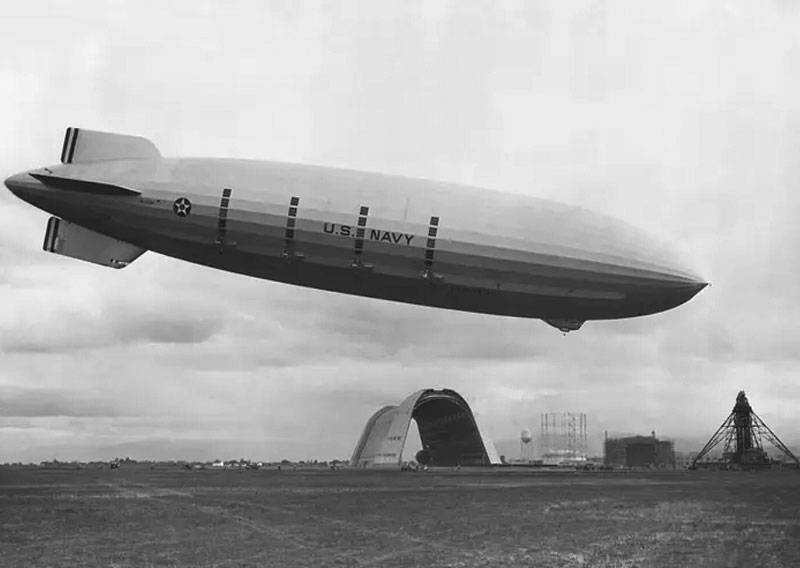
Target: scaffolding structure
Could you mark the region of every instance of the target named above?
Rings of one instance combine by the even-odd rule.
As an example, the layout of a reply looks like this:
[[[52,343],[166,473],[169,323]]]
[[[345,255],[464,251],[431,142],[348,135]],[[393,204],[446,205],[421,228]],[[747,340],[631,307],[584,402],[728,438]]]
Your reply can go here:
[[[586,414],[582,413],[564,412],[566,413],[541,413],[541,445],[543,458],[559,456],[566,460],[582,460],[586,459],[588,443]]]
[[[740,391],[737,396],[735,404],[732,411],[716,432],[694,459],[691,466],[692,469],[719,444],[724,442],[721,464],[739,467],[762,467],[771,465],[771,461],[764,448],[762,438],[767,440],[800,468],[800,460],[790,451],[770,428],[755,413],[749,403],[744,391]]]

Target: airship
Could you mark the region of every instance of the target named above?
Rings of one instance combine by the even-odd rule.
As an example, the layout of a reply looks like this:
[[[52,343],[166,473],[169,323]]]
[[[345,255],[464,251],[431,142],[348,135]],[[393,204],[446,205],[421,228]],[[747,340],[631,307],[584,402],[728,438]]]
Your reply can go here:
[[[67,127],[59,163],[19,173],[5,180],[6,187],[21,199],[51,214],[44,234],[44,251],[120,269],[148,251],[227,271],[299,286],[432,307],[503,316],[541,319],[565,333],[579,328],[588,320],[604,320],[642,316],[668,310],[688,301],[707,285],[675,252],[673,247],[624,222],[580,208],[527,196],[443,182],[326,167],[269,161],[199,158],[164,158],[152,142],[142,137]]]

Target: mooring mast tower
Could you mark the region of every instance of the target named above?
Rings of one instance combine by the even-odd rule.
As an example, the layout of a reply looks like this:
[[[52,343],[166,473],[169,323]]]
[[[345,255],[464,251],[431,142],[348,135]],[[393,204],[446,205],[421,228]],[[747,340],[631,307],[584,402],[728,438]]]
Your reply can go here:
[[[770,442],[800,468],[800,461],[782,442],[777,436],[755,413],[749,403],[744,391],[740,391],[737,396],[735,404],[731,413],[703,448],[694,459],[691,468],[695,468],[698,462],[720,443],[724,441],[723,462],[747,466],[762,466],[769,465],[770,461],[763,447],[762,436]]]

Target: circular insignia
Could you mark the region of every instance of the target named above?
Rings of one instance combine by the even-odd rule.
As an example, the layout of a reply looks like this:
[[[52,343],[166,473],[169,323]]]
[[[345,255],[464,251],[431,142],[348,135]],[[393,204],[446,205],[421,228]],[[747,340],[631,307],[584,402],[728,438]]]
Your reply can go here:
[[[190,201],[186,197],[182,197],[175,200],[173,204],[173,210],[176,215],[180,217],[186,217],[190,213],[192,205]]]

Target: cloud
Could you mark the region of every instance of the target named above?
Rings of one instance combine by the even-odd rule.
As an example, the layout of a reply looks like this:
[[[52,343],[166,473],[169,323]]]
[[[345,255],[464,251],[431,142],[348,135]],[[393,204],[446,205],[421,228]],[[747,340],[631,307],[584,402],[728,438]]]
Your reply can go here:
[[[65,389],[39,389],[0,385],[0,415],[5,418],[61,416],[84,417],[116,416],[124,413],[111,396]]]
[[[149,267],[138,273],[130,269],[124,277],[120,272],[36,251],[30,254],[37,263],[14,263],[8,271],[10,284],[4,288],[5,297],[14,297],[14,302],[0,302],[0,351],[8,353],[59,353],[138,343],[199,344],[205,343],[223,330],[226,324],[225,314],[215,310],[211,302],[192,293],[172,292],[147,279]],[[129,287],[120,288],[120,279],[125,279]],[[153,259],[153,264],[157,265],[164,259]],[[26,274],[28,278],[20,278],[19,274]]]
[[[141,314],[135,318],[116,322],[116,335],[122,341],[143,341],[153,343],[179,343],[198,344],[206,342],[222,329],[224,324],[218,316],[198,314],[163,314],[151,314]]]
[[[55,308],[45,319],[40,315],[33,321],[27,319],[17,320],[13,326],[4,327],[0,349],[7,353],[67,353],[118,345],[128,345],[136,343],[204,344],[225,326],[220,317],[208,314],[184,314],[166,311],[161,313],[143,312],[137,307],[115,308],[100,311],[92,315]]]

